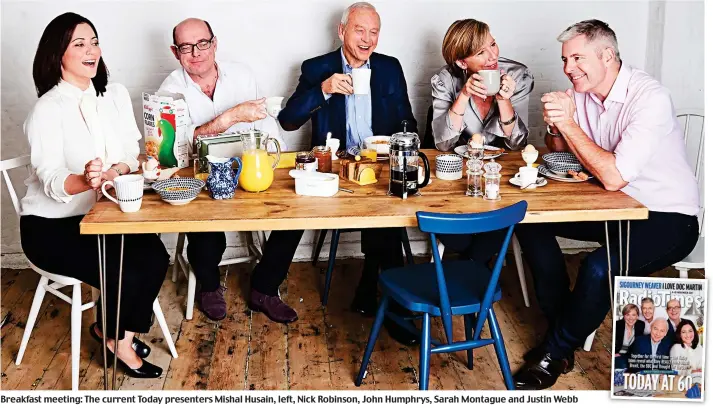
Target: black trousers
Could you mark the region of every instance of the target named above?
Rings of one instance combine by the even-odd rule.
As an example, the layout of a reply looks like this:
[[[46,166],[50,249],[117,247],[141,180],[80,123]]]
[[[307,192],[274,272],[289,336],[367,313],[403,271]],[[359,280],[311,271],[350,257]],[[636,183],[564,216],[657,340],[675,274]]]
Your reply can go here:
[[[507,228],[503,229],[476,234],[439,234],[438,238],[443,244],[446,249],[457,252],[463,259],[469,259],[483,263],[487,263],[494,255],[498,254],[501,248],[507,232]]]
[[[222,259],[223,254],[226,248],[226,237],[224,232],[203,232],[201,233],[187,233],[186,236],[188,243],[187,250],[187,258],[193,269],[197,280],[200,284],[200,292],[211,292],[217,290],[220,285],[220,271],[218,266]]]
[[[357,291],[362,295],[371,295],[376,296],[379,268],[383,270],[404,265],[401,241],[401,231],[397,228],[362,229],[362,251],[365,256],[364,267],[360,283]],[[287,275],[288,270],[303,234],[304,230],[291,230],[287,231],[272,231],[266,243],[262,260],[256,265],[251,278],[251,287],[261,293],[272,296],[277,295],[278,288]]]
[[[582,261],[574,288],[570,291],[570,281],[567,272],[564,257],[556,240],[556,236],[573,239],[606,243],[605,222],[576,222],[572,223],[533,224],[517,224],[516,231],[525,258],[532,272],[538,302],[547,318],[549,326],[544,348],[556,358],[564,358],[584,343],[587,337],[600,326],[611,307],[607,251],[605,245],[591,253]],[[629,276],[646,276],[680,261],[692,251],[698,239],[698,221],[696,217],[675,213],[650,212],[647,220],[631,221],[629,244]],[[619,264],[619,230],[617,222],[608,222],[613,285],[615,275],[621,275]],[[621,240],[626,243],[626,223],[622,222]],[[623,258],[625,266],[626,258],[625,252]]]
[[[169,257],[161,240],[156,234],[130,234],[124,236],[123,273],[120,322],[118,335],[116,331],[116,304],[118,292],[118,274],[121,236],[117,235],[106,235],[106,308],[107,329],[102,328],[101,321],[96,322],[108,338],[123,339],[125,330],[145,334],[150,328],[154,301],[157,297],[166,274],[169,262]],[[79,224],[83,216],[53,219],[34,216],[22,216],[20,222],[22,248],[29,260],[38,267],[48,272],[75,278],[96,288],[100,288],[98,261],[98,241],[96,235],[80,235]],[[101,313],[101,299],[97,305]]]

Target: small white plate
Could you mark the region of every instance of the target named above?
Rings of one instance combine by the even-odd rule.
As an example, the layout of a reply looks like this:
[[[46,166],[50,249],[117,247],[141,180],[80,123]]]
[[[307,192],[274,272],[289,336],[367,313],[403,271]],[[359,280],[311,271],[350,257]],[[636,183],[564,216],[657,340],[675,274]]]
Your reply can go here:
[[[512,177],[509,181],[510,183],[518,187],[522,187],[522,186],[519,173]],[[538,177],[535,184],[533,189],[538,187],[542,187],[546,185],[547,184],[547,180],[543,177]]]
[[[502,152],[495,154],[488,154],[488,151],[501,151],[501,149],[493,146],[486,145],[484,148],[485,152],[484,153],[484,159],[493,159],[499,157],[503,154]],[[467,145],[462,145],[455,148],[454,151],[457,154],[467,159],[470,158],[467,152]]]
[[[557,181],[576,183],[587,181],[593,178],[591,174],[587,180],[579,180],[572,177],[568,175],[566,176],[562,176],[555,173],[548,169],[547,169],[545,165],[538,165],[538,172],[539,174]]]
[[[196,198],[194,196],[194,198],[178,200],[162,200],[172,205],[176,205],[176,206],[188,204],[190,202]]]

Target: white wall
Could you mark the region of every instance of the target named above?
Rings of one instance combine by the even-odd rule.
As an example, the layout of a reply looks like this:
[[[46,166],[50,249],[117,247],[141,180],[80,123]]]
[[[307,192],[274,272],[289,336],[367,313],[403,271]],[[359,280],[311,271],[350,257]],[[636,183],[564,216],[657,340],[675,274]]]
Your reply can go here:
[[[351,1],[210,1],[74,2],[2,2],[2,76],[1,83],[2,159],[29,152],[22,130],[22,124],[30,108],[36,100],[31,74],[32,60],[43,29],[52,18],[66,11],[74,11],[92,20],[99,33],[103,54],[110,70],[111,80],[125,84],[131,93],[138,124],[140,122],[140,92],[156,90],[168,73],[179,66],[169,51],[172,27],[182,19],[192,16],[208,19],[219,39],[218,57],[223,60],[236,60],[248,63],[252,67],[265,94],[290,96],[296,85],[302,60],[334,50],[339,46],[336,27],[342,11]],[[554,89],[564,89],[569,83],[561,72],[560,47],[554,37],[571,23],[588,18],[598,18],[608,22],[618,34],[622,56],[628,64],[644,68],[650,5],[645,2],[564,1],[560,2],[525,1],[373,1],[381,15],[382,29],[377,52],[398,57],[405,71],[410,96],[421,135],[430,99],[430,78],[443,63],[440,51],[443,34],[455,19],[471,17],[488,22],[504,56],[526,63],[536,77],[535,88],[530,100],[531,139],[536,143],[541,143],[543,131],[538,101],[541,94]],[[676,17],[683,16],[688,20],[666,19],[667,30],[686,37],[686,44],[673,43],[665,48],[702,56],[702,4],[673,6]],[[682,92],[700,96],[702,105],[703,66],[693,68],[681,61],[679,65],[664,69],[665,78],[675,77],[672,71],[683,68]],[[2,253],[19,252],[17,227],[3,188],[2,203]],[[308,144],[309,125],[284,137],[293,151]],[[348,245],[356,236],[342,239],[341,253],[358,252],[358,245]],[[304,247],[297,255],[309,253]]]

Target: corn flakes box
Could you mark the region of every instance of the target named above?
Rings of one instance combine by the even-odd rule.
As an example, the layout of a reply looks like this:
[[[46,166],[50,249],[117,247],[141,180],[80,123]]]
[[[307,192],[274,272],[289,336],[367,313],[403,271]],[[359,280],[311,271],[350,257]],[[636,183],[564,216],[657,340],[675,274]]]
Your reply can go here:
[[[184,168],[189,166],[189,139],[186,134],[190,121],[186,102],[181,94],[162,93],[153,94],[147,93],[142,93],[143,105],[143,117],[146,155],[156,158],[161,166],[165,168],[174,167]]]

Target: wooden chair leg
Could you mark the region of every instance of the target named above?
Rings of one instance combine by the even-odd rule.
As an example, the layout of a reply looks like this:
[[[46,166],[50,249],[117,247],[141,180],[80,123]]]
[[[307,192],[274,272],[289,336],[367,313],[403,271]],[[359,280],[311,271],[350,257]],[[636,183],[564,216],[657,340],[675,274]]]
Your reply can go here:
[[[187,299],[186,320],[191,320],[193,315],[194,304],[196,291],[196,277],[194,272],[192,266],[189,265],[188,286],[187,295]]]
[[[81,347],[82,313],[82,308],[81,283],[73,284],[71,311],[71,359],[72,391],[78,391],[80,365]]]
[[[179,233],[177,240],[175,253],[174,262],[172,269],[172,282],[177,282],[178,276],[178,271],[181,266],[180,262],[178,260],[178,256],[182,254],[185,243],[185,233]]]
[[[371,330],[363,359],[359,371],[355,380],[355,386],[360,386],[367,373],[367,369],[371,354],[374,348],[380,330],[383,323],[388,303],[388,297],[384,296],[381,301]]]
[[[428,383],[430,370],[431,338],[430,331],[431,327],[430,320],[430,313],[424,313],[423,315],[421,344],[419,348],[419,390],[428,390]]]
[[[587,338],[583,347],[584,350],[586,351],[590,351],[592,346],[593,342],[596,332],[596,330],[590,334]]]
[[[333,269],[334,269],[340,233],[340,230],[336,229],[332,231],[332,237],[330,245],[330,251],[328,265],[325,278],[325,284],[322,299],[322,305],[326,307],[328,300],[329,291],[331,283]]]
[[[688,273],[689,269],[688,268],[680,267],[675,267],[679,272],[679,278],[686,279],[684,278],[688,278]]]
[[[165,340],[167,344],[171,354],[174,359],[179,357],[178,356],[170,331],[166,322],[165,317],[162,311],[158,298],[156,298],[153,304],[153,311],[155,315],[163,334]]]
[[[44,296],[46,292],[45,288],[48,284],[49,280],[47,277],[42,276],[37,286],[31,307],[23,334],[19,351],[16,360],[16,365],[20,364],[24,355],[29,339],[41,307]]]

